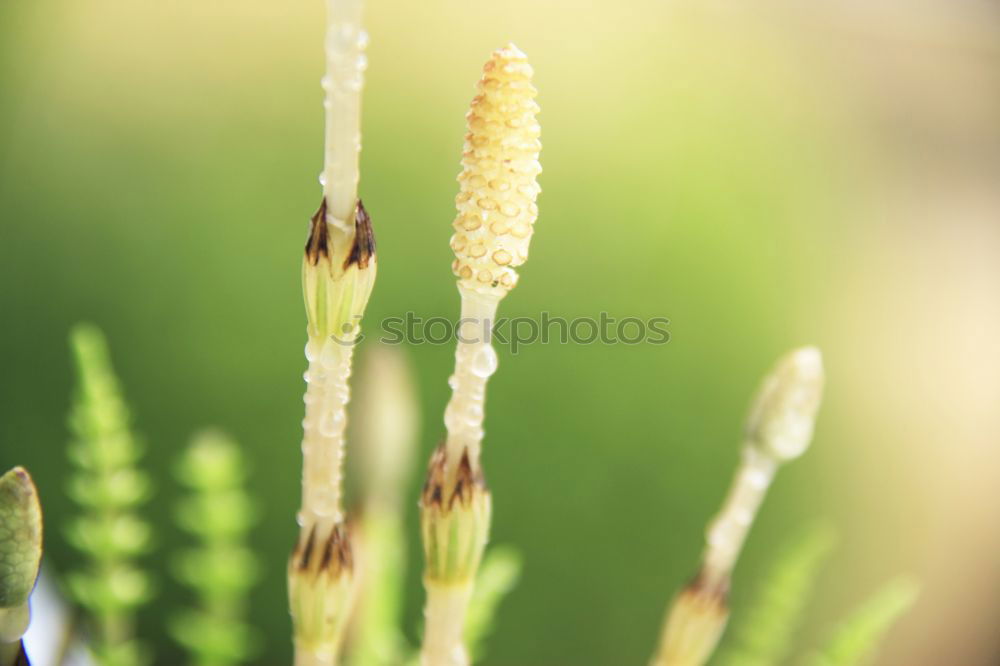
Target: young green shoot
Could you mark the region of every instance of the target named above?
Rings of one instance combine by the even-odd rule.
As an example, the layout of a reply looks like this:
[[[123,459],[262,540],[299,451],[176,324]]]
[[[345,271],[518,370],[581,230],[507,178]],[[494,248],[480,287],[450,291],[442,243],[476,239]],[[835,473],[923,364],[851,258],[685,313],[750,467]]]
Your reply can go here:
[[[518,583],[522,569],[522,558],[517,550],[508,546],[493,546],[486,553],[477,576],[474,590],[467,614],[464,637],[471,658],[474,662],[486,654],[486,641],[492,632],[500,604]]]
[[[348,379],[360,323],[375,279],[376,267],[374,236],[368,214],[357,195],[360,140],[360,97],[365,66],[364,48],[367,38],[361,27],[361,0],[327,0],[326,71],[322,84],[325,94],[325,139],[322,201],[312,220],[303,258],[302,279],[307,321],[305,417],[303,421],[302,503],[298,513],[299,535],[287,569],[290,607],[293,623],[296,666],[330,666],[337,663],[354,595],[352,553],[343,510],[342,489],[342,464],[345,448],[346,406],[349,399]]]
[[[777,469],[783,464],[803,454],[811,442],[816,414],[820,405],[824,376],[821,354],[816,348],[808,347],[793,351],[781,359],[764,381],[752,404],[745,424],[742,460],[721,510],[709,526],[700,569],[694,579],[680,592],[667,613],[658,648],[651,666],[701,666],[708,661],[722,635],[729,615],[728,598],[731,576],[746,537]]]

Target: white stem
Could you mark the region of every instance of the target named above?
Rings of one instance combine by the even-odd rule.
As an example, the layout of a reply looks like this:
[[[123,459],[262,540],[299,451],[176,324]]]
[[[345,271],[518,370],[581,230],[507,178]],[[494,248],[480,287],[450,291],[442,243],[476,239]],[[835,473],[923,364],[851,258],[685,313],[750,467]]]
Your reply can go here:
[[[349,399],[349,379],[354,346],[338,339],[311,338],[306,347],[306,355],[309,365],[305,375],[307,389],[304,397],[305,407],[302,448],[303,457],[302,504],[297,521],[304,532],[315,526],[323,536],[329,533],[329,529],[343,520],[341,496],[346,420],[346,406]]]
[[[321,653],[313,651],[303,646],[296,644],[294,652],[294,666],[334,666],[338,660],[338,655],[334,653]]]
[[[461,302],[461,316],[456,353],[456,364],[454,373],[448,381],[454,391],[445,411],[445,423],[447,431],[446,443],[449,479],[457,466],[463,451],[467,449],[473,469],[478,469],[483,429],[486,380],[496,371],[498,361],[496,353],[489,342],[500,297],[490,293],[482,293],[460,286]]]
[[[421,653],[421,666],[466,666],[470,663],[463,641],[465,617],[473,589],[472,583],[445,585],[434,583],[426,583],[428,597],[425,612],[425,630]]]
[[[323,180],[328,222],[347,233],[353,233],[353,215],[357,198],[359,175],[361,92],[367,61],[364,52],[367,42],[367,35],[361,26],[362,0],[327,0],[327,29],[325,45],[327,70],[322,82],[325,93],[325,142]]]
[[[707,545],[704,555],[703,574],[709,578],[709,582],[717,582],[729,576],[738,558],[744,542],[777,468],[777,462],[772,458],[762,454],[752,446],[746,445],[743,449],[743,460],[737,471],[728,495],[721,510],[707,530]]]

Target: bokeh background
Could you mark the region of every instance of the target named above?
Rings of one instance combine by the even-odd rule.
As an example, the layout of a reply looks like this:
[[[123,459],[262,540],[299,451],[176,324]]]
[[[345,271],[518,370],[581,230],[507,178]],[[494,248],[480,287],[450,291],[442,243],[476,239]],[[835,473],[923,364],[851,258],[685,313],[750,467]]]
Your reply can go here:
[[[485,665],[578,666],[643,663],[653,647],[664,605],[695,568],[705,523],[718,506],[736,460],[741,418],[756,381],[779,353],[797,344],[817,343],[826,354],[829,388],[812,451],[779,477],[738,569],[733,602],[739,614],[775,549],[806,526],[827,520],[841,535],[799,640],[809,646],[878,585],[901,572],[923,584],[919,604],[892,632],[878,663],[890,666],[993,665],[1000,661],[1000,448],[1000,10],[988,1],[779,3],[669,2],[371,0],[367,12],[370,65],[365,89],[361,194],[374,218],[379,245],[379,276],[366,321],[404,314],[455,317],[458,309],[448,246],[465,113],[481,64],[492,49],[514,40],[535,65],[543,132],[541,216],[520,286],[501,306],[505,316],[669,316],[672,341],[665,346],[531,345],[515,356],[504,350],[490,388],[485,459],[495,497],[494,542],[516,544],[527,562],[523,581],[504,605]],[[49,519],[47,561],[55,572],[75,565],[58,527],[72,507],[64,495],[66,419],[72,380],[65,334],[79,319],[97,322],[107,333],[159,488],[149,514],[163,526],[152,562],[163,571],[161,603],[142,614],[142,630],[165,665],[180,658],[162,630],[163,616],[184,597],[165,575],[164,556],[181,538],[170,526],[171,503],[179,494],[168,468],[195,429],[215,424],[239,437],[256,469],[251,488],[266,510],[253,542],[268,567],[251,612],[268,639],[260,664],[289,663],[283,562],[294,539],[298,491],[304,324],[298,280],[301,245],[320,194],[323,3],[252,0],[35,0],[0,4],[0,466],[26,464],[37,478]],[[424,417],[408,515],[411,541],[406,611],[407,632],[415,638],[421,603],[415,500],[425,455],[441,436],[452,346],[409,347]]]

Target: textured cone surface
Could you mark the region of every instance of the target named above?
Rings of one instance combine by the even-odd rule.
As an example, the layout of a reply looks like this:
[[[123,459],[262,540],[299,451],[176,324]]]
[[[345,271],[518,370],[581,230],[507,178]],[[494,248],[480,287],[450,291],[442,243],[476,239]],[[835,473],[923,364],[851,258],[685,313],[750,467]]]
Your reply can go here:
[[[452,270],[464,286],[503,294],[515,286],[518,276],[514,269],[527,259],[529,244],[537,214],[536,198],[540,190],[536,179],[541,170],[538,160],[541,146],[539,139],[540,129],[535,117],[540,109],[534,100],[537,92],[530,82],[533,72],[525,55],[512,45],[493,53],[484,68],[476,96],[467,115],[468,126],[462,162],[463,170],[459,176],[460,192],[456,199],[458,215],[454,223],[455,232],[451,244],[456,256]]]
[[[42,551],[42,519],[37,493],[28,473],[21,468],[15,468],[0,477],[0,607],[14,607],[25,603],[35,583]]]

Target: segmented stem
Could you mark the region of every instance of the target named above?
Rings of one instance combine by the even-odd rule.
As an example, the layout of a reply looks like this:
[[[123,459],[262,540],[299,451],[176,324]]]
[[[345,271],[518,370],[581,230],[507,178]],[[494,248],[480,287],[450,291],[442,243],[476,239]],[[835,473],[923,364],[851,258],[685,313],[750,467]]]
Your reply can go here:
[[[314,217],[303,261],[303,290],[309,325],[303,441],[302,503],[298,516],[300,535],[288,567],[289,599],[294,628],[296,666],[333,665],[338,660],[343,634],[350,617],[354,595],[353,559],[342,507],[342,463],[345,449],[346,407],[349,397],[348,381],[358,328],[375,278],[374,240],[368,215],[358,197],[360,138],[360,108],[367,37],[361,26],[362,0],[327,0],[326,73],[323,79],[325,119],[323,201]]]
[[[425,631],[421,655],[421,666],[468,666],[469,658],[463,640],[464,624],[469,604],[474,588],[471,580],[465,583],[451,585],[429,582],[425,583],[428,599],[425,611]]]
[[[327,0],[327,30],[325,39],[326,75],[321,83],[325,92],[325,136],[323,181],[328,221],[344,233],[350,235],[354,231],[353,219],[359,179],[361,92],[363,85],[363,73],[367,66],[365,51],[368,37],[361,25],[363,0]]]
[[[309,364],[304,376],[307,383],[303,429],[302,451],[303,455],[302,505],[297,518],[304,534],[315,525],[321,533],[328,533],[331,526],[343,522],[342,495],[342,482],[346,421],[346,408],[349,398],[348,380],[352,365],[353,346],[332,339],[311,338],[306,347],[306,356]]]
[[[743,447],[741,464],[737,470],[722,508],[706,530],[706,547],[703,557],[702,573],[706,584],[716,587],[723,585],[730,575],[740,554],[744,542],[777,469],[777,463],[771,458],[761,454],[752,446],[747,445]]]
[[[454,478],[455,470],[463,454],[467,451],[472,469],[479,469],[481,446],[484,433],[483,427],[486,385],[489,378],[496,370],[498,362],[497,355],[490,342],[492,327],[495,319],[500,297],[493,293],[483,293],[460,285],[461,303],[461,317],[455,357],[455,370],[449,381],[453,393],[445,411],[447,462],[447,478]]]

